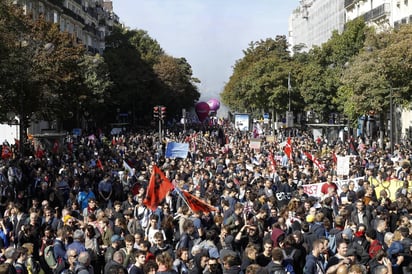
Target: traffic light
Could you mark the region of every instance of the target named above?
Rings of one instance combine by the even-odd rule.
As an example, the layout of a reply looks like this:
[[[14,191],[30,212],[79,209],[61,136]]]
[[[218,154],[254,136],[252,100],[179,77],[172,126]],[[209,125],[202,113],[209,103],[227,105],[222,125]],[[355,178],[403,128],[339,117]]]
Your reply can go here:
[[[159,106],[155,106],[154,108],[153,106],[153,116],[155,119],[159,118]]]
[[[166,117],[166,107],[162,106],[160,107],[161,113],[161,118],[163,121]]]

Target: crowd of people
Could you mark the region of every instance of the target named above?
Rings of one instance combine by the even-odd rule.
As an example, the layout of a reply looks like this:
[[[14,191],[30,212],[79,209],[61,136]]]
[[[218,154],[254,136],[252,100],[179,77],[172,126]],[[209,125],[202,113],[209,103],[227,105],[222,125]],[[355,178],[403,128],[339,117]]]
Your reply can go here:
[[[166,132],[162,141],[152,132],[133,133],[107,138],[102,134],[90,136],[73,136],[69,149],[62,146],[58,151],[47,151],[39,157],[34,150],[31,154],[20,158],[17,153],[1,161],[0,176],[0,244],[1,254],[0,274],[58,274],[62,273],[101,274],[181,273],[206,274],[234,273],[307,274],[346,273],[355,274],[412,273],[411,260],[412,209],[410,183],[412,179],[410,167],[411,149],[396,145],[394,152],[379,148],[375,143],[331,141],[319,137],[315,139],[306,132],[297,131],[291,138],[290,151],[284,153],[285,139],[259,137],[260,147],[251,146],[251,135],[226,125],[187,133]],[[156,210],[149,209],[144,202],[153,166],[159,167],[175,187],[157,206]],[[164,158],[164,147],[170,141],[190,143],[187,158]],[[338,176],[333,155],[348,155],[355,147],[358,155],[351,157],[349,176]],[[180,193],[185,190],[214,207],[214,210],[194,211]],[[377,184],[394,180],[404,181],[392,200],[386,190],[375,191]],[[322,183],[321,193],[315,196],[305,193],[305,185]],[[322,169],[305,155],[308,150],[322,162]]]

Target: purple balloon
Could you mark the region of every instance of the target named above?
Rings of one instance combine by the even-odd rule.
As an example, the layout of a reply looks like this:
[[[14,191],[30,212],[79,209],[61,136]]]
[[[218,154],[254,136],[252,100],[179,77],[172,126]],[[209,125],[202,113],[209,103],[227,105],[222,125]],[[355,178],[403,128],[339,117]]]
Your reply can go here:
[[[200,102],[195,105],[195,110],[198,117],[201,122],[202,122],[207,118],[209,114],[210,108],[208,104],[209,103],[204,102]]]
[[[220,108],[220,104],[219,100],[215,99],[209,99],[211,100],[207,101],[207,103],[209,106],[211,111],[216,111]]]

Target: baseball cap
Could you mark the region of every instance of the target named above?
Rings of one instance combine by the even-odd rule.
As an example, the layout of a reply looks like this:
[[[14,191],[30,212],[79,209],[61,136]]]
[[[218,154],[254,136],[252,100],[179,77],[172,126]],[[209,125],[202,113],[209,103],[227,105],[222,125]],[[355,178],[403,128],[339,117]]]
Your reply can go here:
[[[123,238],[116,234],[111,237],[111,242],[113,243],[118,241],[122,241],[123,239]]]

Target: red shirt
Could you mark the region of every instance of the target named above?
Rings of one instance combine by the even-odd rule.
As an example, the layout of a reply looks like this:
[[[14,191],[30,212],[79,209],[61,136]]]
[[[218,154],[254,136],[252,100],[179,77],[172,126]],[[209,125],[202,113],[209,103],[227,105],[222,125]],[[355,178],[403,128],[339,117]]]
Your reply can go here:
[[[380,242],[376,239],[372,241],[370,245],[368,253],[369,253],[370,258],[374,258],[375,256],[378,252],[378,251],[382,249],[382,244],[381,246]]]
[[[328,187],[333,187],[336,192],[337,190],[337,185],[334,183],[332,183],[334,182],[330,183],[327,182],[323,184],[321,188],[321,192],[324,194],[328,194],[329,193],[328,189],[330,188]]]

